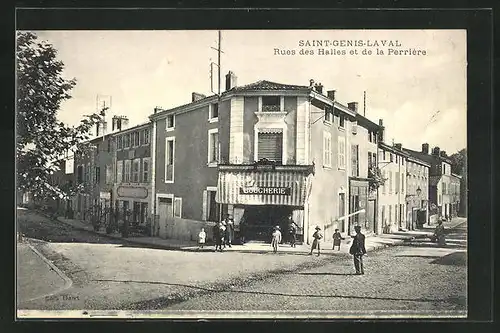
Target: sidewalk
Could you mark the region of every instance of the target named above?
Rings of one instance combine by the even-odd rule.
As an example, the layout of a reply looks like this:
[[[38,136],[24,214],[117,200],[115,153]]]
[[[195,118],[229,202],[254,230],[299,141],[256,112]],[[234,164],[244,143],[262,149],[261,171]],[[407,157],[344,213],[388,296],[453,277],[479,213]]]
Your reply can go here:
[[[198,247],[195,241],[190,241],[171,239],[164,239],[157,237],[133,237],[123,238],[120,233],[116,232],[111,234],[106,234],[105,230],[94,231],[91,224],[83,221],[58,217],[57,220],[78,229],[99,234],[112,239],[121,239],[127,242],[157,248],[171,250],[194,251],[198,251]],[[367,252],[372,251],[391,246],[401,245],[406,241],[418,238],[426,238],[431,234],[435,226],[425,226],[424,229],[417,231],[404,231],[387,234],[366,236],[365,245]],[[224,251],[230,251],[254,253],[269,252],[271,249],[270,243],[250,242],[243,245],[234,245],[230,248],[226,247]],[[332,242],[320,242],[322,254],[333,254],[348,253],[350,245],[351,239],[347,239],[342,242],[341,250],[332,250]],[[301,253],[308,253],[311,245],[303,244],[293,248],[286,244],[282,244],[279,249],[280,252]],[[446,229],[451,229],[462,223],[466,222],[466,218],[457,218],[449,222],[444,222]],[[213,249],[213,245],[206,245],[206,249]]]

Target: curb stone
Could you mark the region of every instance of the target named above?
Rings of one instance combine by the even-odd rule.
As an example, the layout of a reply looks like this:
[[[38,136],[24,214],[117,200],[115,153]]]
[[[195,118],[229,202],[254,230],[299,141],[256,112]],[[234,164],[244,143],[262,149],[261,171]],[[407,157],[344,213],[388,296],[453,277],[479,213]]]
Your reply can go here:
[[[64,282],[64,286],[60,288],[53,292],[40,296],[35,297],[27,300],[22,301],[25,302],[29,302],[57,294],[71,287],[73,283],[73,281],[68,277],[57,267],[48,259],[37,250],[28,242],[26,242],[27,246],[38,256],[53,270],[55,271],[57,275],[62,278]]]

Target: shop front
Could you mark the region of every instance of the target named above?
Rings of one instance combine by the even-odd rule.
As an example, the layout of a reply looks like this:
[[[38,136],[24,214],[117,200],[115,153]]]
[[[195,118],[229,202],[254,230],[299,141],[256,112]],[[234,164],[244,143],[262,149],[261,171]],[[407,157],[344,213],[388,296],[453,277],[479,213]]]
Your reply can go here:
[[[350,177],[349,182],[349,214],[353,214],[348,221],[348,233],[351,235],[355,235],[354,226],[361,226],[364,233],[370,233],[375,231],[375,211],[376,207],[374,198],[369,192],[369,180],[367,179]]]
[[[115,200],[115,207],[118,214],[118,219],[121,223],[127,219],[132,225],[145,226],[151,222],[150,214],[151,200],[152,200],[151,189],[149,186],[132,185],[120,185],[115,187],[115,195],[113,196]]]
[[[246,241],[252,240],[269,241],[273,227],[279,226],[285,236],[290,215],[298,226],[297,237],[299,241],[303,238],[304,222],[304,207],[311,188],[311,175],[313,171],[313,166],[280,166],[256,164],[252,165],[219,165],[218,182],[216,197],[216,202],[223,207],[224,212],[233,216],[237,234]]]

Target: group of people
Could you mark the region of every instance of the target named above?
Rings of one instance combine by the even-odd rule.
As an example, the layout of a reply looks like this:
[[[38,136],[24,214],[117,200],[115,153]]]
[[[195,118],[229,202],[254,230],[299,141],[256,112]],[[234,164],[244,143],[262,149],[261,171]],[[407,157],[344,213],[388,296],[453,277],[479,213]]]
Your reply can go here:
[[[232,243],[234,239],[234,221],[232,217],[228,214],[226,214],[226,217],[221,221],[215,224],[213,228],[213,237],[215,245],[215,251],[219,251],[222,252],[227,246],[232,248]],[[202,250],[205,244],[207,236],[203,227],[198,236],[198,245]]]

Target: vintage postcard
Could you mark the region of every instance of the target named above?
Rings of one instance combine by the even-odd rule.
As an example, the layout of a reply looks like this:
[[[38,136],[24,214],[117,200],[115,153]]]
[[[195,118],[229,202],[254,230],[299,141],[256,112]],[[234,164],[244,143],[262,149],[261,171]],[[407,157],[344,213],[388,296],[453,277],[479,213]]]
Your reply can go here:
[[[17,318],[465,318],[467,314],[467,57],[466,30],[56,30],[16,31],[17,127]]]

